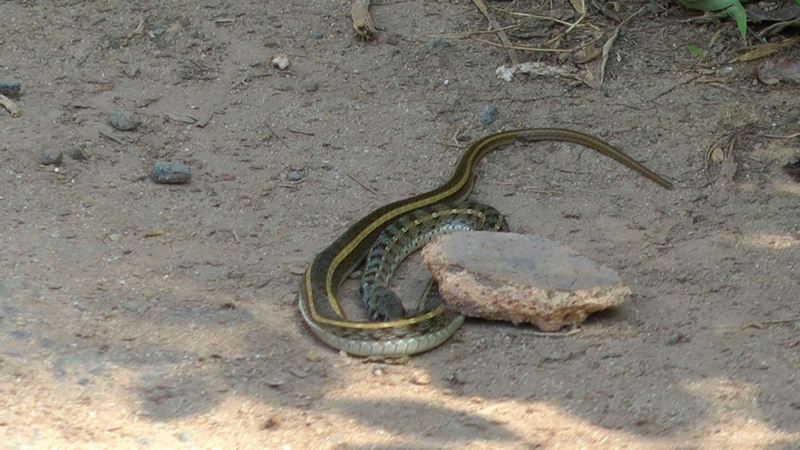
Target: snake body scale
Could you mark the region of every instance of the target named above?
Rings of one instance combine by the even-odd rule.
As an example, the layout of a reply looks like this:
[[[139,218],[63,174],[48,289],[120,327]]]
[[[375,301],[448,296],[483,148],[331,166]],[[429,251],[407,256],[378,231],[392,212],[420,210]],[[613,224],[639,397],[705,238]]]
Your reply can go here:
[[[461,155],[449,180],[433,190],[379,207],[353,224],[337,239],[315,256],[306,268],[300,284],[299,307],[302,317],[314,334],[328,345],[354,355],[395,357],[428,351],[446,341],[463,324],[464,316],[445,310],[441,305],[418,312],[410,317],[402,317],[403,312],[395,301],[379,299],[391,274],[405,256],[437,235],[460,229],[504,229],[505,222],[493,208],[465,201],[472,190],[476,177],[476,166],[485,155],[514,142],[558,141],[581,145],[613,159],[666,189],[672,189],[671,183],[613,146],[591,135],[567,129],[551,128],[525,128],[492,134],[476,141]],[[369,314],[374,318],[389,320],[374,322],[350,321],[339,304],[337,293],[342,283],[369,255],[362,284]]]

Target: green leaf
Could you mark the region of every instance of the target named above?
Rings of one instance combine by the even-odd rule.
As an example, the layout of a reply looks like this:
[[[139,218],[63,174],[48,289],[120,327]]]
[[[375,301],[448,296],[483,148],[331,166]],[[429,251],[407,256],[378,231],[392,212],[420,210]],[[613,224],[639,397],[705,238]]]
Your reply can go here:
[[[691,9],[706,11],[718,11],[729,7],[735,4],[739,4],[739,0],[679,0],[683,5]]]
[[[705,11],[716,11],[725,10],[735,20],[742,39],[746,39],[747,27],[747,17],[745,9],[739,0],[680,0],[680,3],[691,9]],[[795,0],[799,5],[800,0]]]
[[[740,35],[743,40],[746,38],[747,28],[747,17],[745,8],[737,0],[736,3],[727,8],[728,14],[732,16],[736,20]]]
[[[702,62],[704,60],[706,56],[706,52],[700,48],[694,45],[690,44],[686,46],[688,47],[687,48],[692,55],[696,58]]]

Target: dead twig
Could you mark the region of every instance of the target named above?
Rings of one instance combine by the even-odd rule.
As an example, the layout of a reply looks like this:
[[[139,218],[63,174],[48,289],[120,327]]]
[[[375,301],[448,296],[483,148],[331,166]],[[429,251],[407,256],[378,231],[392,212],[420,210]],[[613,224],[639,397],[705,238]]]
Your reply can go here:
[[[491,34],[495,34],[498,30],[476,30],[472,31],[462,33],[439,35],[427,35],[430,37],[436,37],[446,39],[466,39],[472,37],[476,35]],[[498,29],[505,31],[514,29],[519,28],[519,25],[511,25]]]
[[[557,338],[561,338],[575,335],[583,331],[582,327],[577,326],[573,326],[571,329],[563,332],[558,331],[554,332],[529,331],[525,334],[530,334],[534,336],[545,337]]]
[[[477,38],[472,38],[475,40],[492,46],[499,47],[506,49],[515,50],[526,51],[539,52],[562,53],[567,53],[571,52],[575,50],[575,48],[571,49],[557,49],[534,47],[527,46],[507,45],[500,44],[488,40]]]
[[[311,132],[307,132],[299,130],[297,130],[287,127],[287,131],[297,134],[303,135],[306,136],[315,136],[315,133]]]
[[[557,35],[546,42],[547,44],[551,44],[556,42],[564,36],[568,34],[580,24],[584,19],[586,15],[581,15],[579,19],[574,23],[569,25],[567,29]]]
[[[570,27],[578,25],[578,22],[570,22],[558,19],[554,17],[550,16],[546,16],[519,12],[493,6],[491,9],[500,12],[513,16],[526,17],[535,19],[546,20],[563,25]],[[594,25],[586,23],[582,23],[581,25],[591,28],[597,31],[600,31],[600,28]]]
[[[108,133],[104,131],[101,130],[97,133],[102,137],[108,139],[115,143],[120,145],[124,145],[125,143],[119,139]]]
[[[670,93],[675,89],[680,86],[690,83],[702,77],[704,75],[700,74],[700,75],[693,76],[681,81],[674,84],[668,88],[657,94],[651,98],[641,103],[650,103],[656,100],[661,97]]]
[[[795,133],[787,135],[783,135],[763,134],[758,135],[767,138],[784,140],[793,139],[797,137],[800,137],[800,132],[796,133]]]
[[[473,0],[473,2],[478,9],[484,16],[487,20],[491,29],[495,31],[503,46],[505,48],[511,63],[515,65],[519,64],[519,60],[515,50],[512,45],[506,33],[501,28],[497,22],[489,15],[488,9],[483,0]]]
[[[287,149],[292,150],[292,148],[277,134],[269,124],[270,123],[265,123],[266,128],[269,130],[272,135],[273,136],[287,148]]]
[[[460,143],[458,139],[459,136],[464,129],[464,127],[460,127],[462,128],[457,129],[453,135],[452,138],[455,144],[455,145],[460,147]]]
[[[377,197],[377,192],[373,189],[369,187],[356,178],[355,176],[347,172],[344,172],[346,176],[347,176],[372,195]]]
[[[643,12],[648,5],[645,5],[631,15],[626,18],[615,27],[614,31],[610,37],[603,46],[602,51],[602,57],[600,69],[599,83],[603,84],[607,64],[611,49],[619,35],[619,32],[622,26]]]

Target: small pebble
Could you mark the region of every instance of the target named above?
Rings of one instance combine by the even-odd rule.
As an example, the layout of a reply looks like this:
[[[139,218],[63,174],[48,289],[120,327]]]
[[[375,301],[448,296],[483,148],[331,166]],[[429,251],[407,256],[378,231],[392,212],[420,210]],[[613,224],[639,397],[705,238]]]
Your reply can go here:
[[[400,40],[400,36],[396,34],[392,34],[388,36],[387,36],[385,40],[385,43],[389,45],[395,46],[399,44]]]
[[[302,180],[302,171],[297,169],[293,169],[289,172],[288,177],[289,181],[296,182]]]
[[[116,129],[123,131],[132,131],[136,129],[140,125],[136,121],[131,118],[129,114],[119,111],[113,111],[110,115],[109,120],[112,126]]]
[[[279,378],[275,377],[276,378],[269,378],[263,381],[268,385],[266,386],[268,386],[272,388],[278,388],[286,384],[286,382],[283,378]]]
[[[8,333],[11,337],[15,339],[20,340],[26,339],[30,337],[30,332],[23,330],[15,330]]]
[[[191,177],[190,169],[184,164],[177,162],[171,162],[160,160],[154,164],[151,174],[151,178],[155,183],[164,184],[178,184],[187,183]]]
[[[281,54],[272,59],[272,65],[280,70],[285,70],[289,65],[289,60],[287,55],[285,54]]]
[[[306,356],[306,360],[312,362],[319,362],[323,360],[323,358],[322,354],[313,351],[313,350],[308,352]]]
[[[317,91],[319,87],[319,83],[312,81],[307,81],[303,83],[303,89],[307,92],[311,93]]]
[[[15,95],[19,93],[21,89],[21,83],[14,81],[0,81],[0,94],[5,95]]]
[[[414,372],[411,378],[411,383],[418,385],[428,385],[431,381],[431,377],[426,372],[420,371],[414,371]]]
[[[124,70],[123,68],[123,72],[127,77],[131,78],[135,78],[139,73],[141,69],[140,66],[135,66],[131,67],[126,67]]]
[[[83,161],[89,159],[91,156],[91,152],[84,146],[79,146],[70,151],[68,155],[72,159],[76,161]]]
[[[324,36],[324,34],[318,31],[312,31],[310,34],[313,39],[322,39]]]
[[[786,174],[792,177],[795,181],[800,182],[800,158],[797,161],[789,163],[783,166],[783,168]]]
[[[481,122],[484,126],[488,126],[492,124],[496,120],[497,112],[497,107],[493,105],[485,105],[481,110],[479,115]]]
[[[60,165],[63,159],[63,152],[51,149],[45,149],[40,155],[39,160],[39,164],[44,165],[53,165],[57,166]]]
[[[427,45],[430,50],[438,51],[444,48],[449,46],[451,44],[446,40],[441,38],[435,37],[429,41]]]
[[[687,343],[690,341],[690,337],[682,333],[676,333],[667,339],[666,344],[667,345],[675,345]]]
[[[191,441],[191,436],[189,433],[185,432],[180,432],[175,435],[177,439],[183,442],[186,442]]]
[[[278,427],[279,426],[279,422],[276,417],[277,416],[274,416],[270,417],[265,421],[263,425],[263,429],[268,430],[274,429]]]

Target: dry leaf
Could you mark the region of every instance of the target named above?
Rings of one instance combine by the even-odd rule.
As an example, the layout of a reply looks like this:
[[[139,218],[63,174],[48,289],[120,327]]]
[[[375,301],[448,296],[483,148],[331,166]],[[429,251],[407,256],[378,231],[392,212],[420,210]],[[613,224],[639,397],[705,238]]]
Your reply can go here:
[[[721,147],[715,146],[709,150],[708,155],[708,160],[715,163],[721,163],[725,159],[724,152]]]
[[[570,0],[573,7],[579,15],[583,16],[586,15],[586,9],[585,0]]]
[[[757,75],[758,80],[765,84],[776,84],[781,81],[793,81],[800,84],[800,60],[792,59],[783,59],[778,61],[769,61],[763,64],[758,68]]]
[[[590,45],[579,50],[572,54],[571,59],[573,63],[578,64],[585,64],[592,61],[601,55],[602,53],[601,49],[594,45]]]
[[[775,42],[757,46],[740,56],[734,59],[734,62],[746,62],[760,59],[773,54],[780,50],[794,45],[800,42],[800,36],[790,38],[779,42]]]

